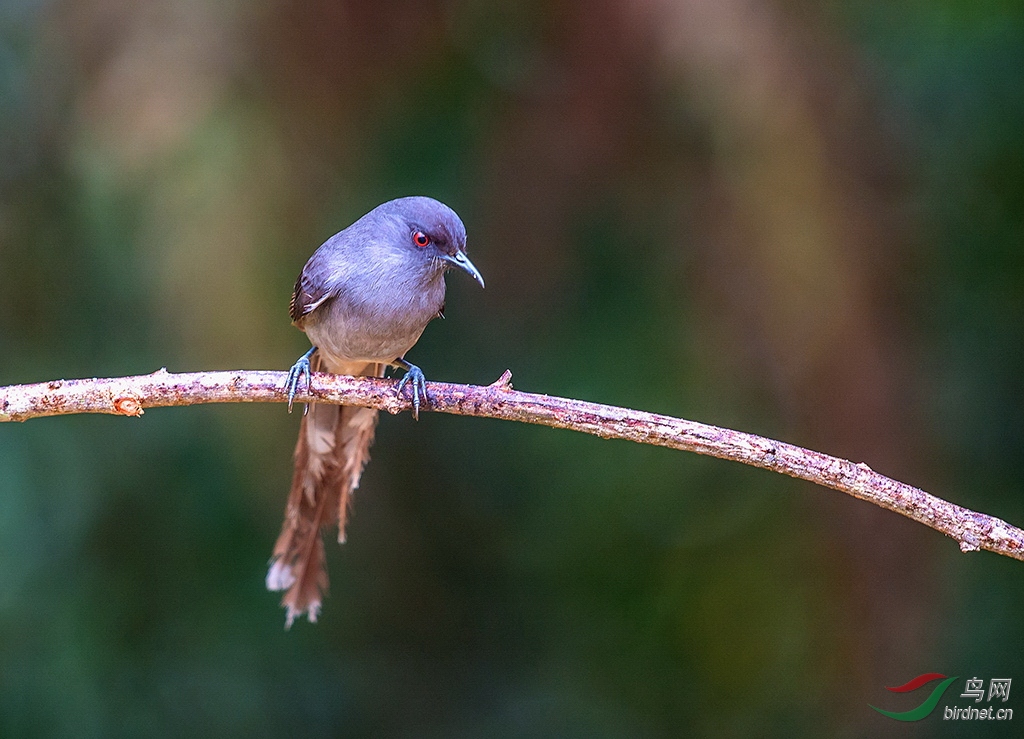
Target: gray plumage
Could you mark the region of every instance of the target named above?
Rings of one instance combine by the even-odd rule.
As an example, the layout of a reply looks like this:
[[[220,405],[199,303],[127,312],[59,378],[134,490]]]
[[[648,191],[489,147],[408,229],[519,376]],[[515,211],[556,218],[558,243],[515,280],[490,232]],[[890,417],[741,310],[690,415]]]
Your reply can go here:
[[[338,374],[381,376],[388,365],[406,368],[413,392],[414,412],[418,412],[423,385],[423,373],[404,359],[430,321],[442,313],[445,293],[444,272],[454,266],[466,271],[483,286],[483,278],[465,254],[466,231],[458,215],[446,205],[427,197],[409,197],[385,202],[325,242],[308,260],[296,283],[289,310],[294,324],[307,333],[316,351],[308,362],[303,356],[292,369],[288,385],[292,396],[303,374],[317,369]],[[266,582],[269,590],[285,590],[281,603],[287,610],[287,626],[303,613],[315,622],[328,584],[320,530],[337,521],[340,541],[344,542],[347,511],[373,441],[377,412],[371,409],[310,403],[301,425],[295,453],[295,469],[282,531],[277,541]]]

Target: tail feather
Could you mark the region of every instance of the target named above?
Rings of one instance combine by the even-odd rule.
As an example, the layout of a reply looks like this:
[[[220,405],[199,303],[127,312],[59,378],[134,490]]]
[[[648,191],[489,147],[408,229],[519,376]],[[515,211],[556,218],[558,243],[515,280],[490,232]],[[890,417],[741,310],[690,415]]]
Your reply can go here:
[[[267,588],[272,591],[285,590],[281,605],[287,609],[286,629],[303,613],[315,623],[328,586],[328,579],[321,530],[332,525],[334,515],[339,528],[339,542],[344,542],[347,514],[353,492],[358,486],[362,470],[368,460],[377,419],[377,411],[365,408],[311,403],[302,420],[294,457],[295,467],[282,530],[275,545],[266,581]],[[378,364],[354,363],[324,368],[340,374],[382,376],[384,367]]]
[[[338,425],[336,458],[341,465],[338,508],[338,542],[344,544],[346,533],[346,523],[352,495],[359,484],[362,471],[369,459],[369,449],[373,442],[378,415],[376,410],[359,407],[345,407]]]

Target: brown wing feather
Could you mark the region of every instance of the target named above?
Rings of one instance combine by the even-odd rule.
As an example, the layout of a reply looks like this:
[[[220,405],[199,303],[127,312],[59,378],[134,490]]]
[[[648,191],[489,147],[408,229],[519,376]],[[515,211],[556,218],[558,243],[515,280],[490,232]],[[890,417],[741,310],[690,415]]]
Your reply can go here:
[[[292,321],[296,323],[303,314],[303,308],[305,304],[305,297],[302,290],[302,274],[296,280],[289,306],[289,314]]]
[[[310,265],[308,264],[296,281],[289,307],[289,314],[293,323],[299,324],[302,318],[317,308],[333,296],[333,292],[323,286],[324,282],[320,280],[313,280],[309,278]]]

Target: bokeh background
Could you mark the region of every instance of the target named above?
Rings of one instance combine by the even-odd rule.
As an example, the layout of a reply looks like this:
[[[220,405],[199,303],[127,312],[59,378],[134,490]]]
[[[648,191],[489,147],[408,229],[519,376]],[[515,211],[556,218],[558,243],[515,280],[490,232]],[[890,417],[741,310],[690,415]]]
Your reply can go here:
[[[292,281],[319,243],[381,201],[409,193],[437,196],[462,214],[487,290],[452,273],[446,321],[433,323],[410,357],[433,379],[488,384],[510,367],[517,388],[651,410],[767,435],[851,459],[970,507],[1024,524],[1024,7],[1014,0],[659,0],[239,1],[5,0],[0,7],[0,384],[169,370],[286,369],[308,345],[286,316]],[[298,417],[272,404],[150,410],[143,419],[72,416],[0,426],[0,736],[851,736],[999,735],[1007,726],[950,725],[936,716],[908,727],[874,713],[868,703],[903,711],[921,701],[883,690],[925,672],[1017,680],[1008,704],[1024,716],[1024,564],[987,553],[962,555],[951,539],[842,494],[733,463],[524,425],[438,415],[383,417],[343,548],[329,544],[331,591],[319,624],[283,629],[284,615],[262,581],[283,512]]]

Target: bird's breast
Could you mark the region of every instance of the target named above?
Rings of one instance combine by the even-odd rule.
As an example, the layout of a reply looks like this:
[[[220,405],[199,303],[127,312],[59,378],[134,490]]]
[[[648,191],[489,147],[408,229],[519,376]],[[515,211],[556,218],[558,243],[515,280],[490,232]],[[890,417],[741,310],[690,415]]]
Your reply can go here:
[[[417,341],[428,323],[436,316],[444,301],[444,282],[440,281],[417,290],[377,291],[355,296],[342,293],[309,316],[304,327],[313,344],[330,357],[343,361],[356,360],[389,363],[405,354]]]

